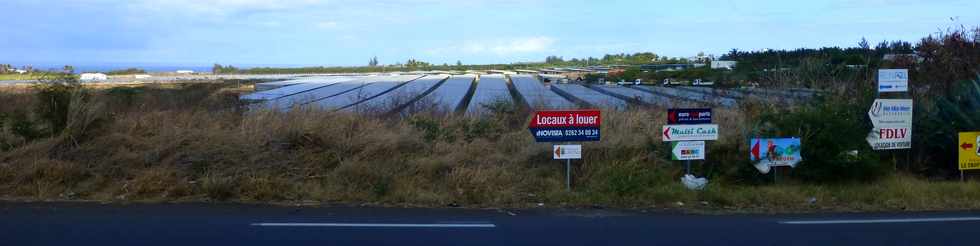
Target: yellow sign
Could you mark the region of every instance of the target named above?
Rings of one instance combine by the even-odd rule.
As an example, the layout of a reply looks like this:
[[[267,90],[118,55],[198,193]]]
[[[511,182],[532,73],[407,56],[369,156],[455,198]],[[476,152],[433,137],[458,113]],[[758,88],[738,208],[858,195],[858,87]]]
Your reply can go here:
[[[980,132],[961,132],[959,135],[958,149],[959,155],[959,169],[961,170],[980,169]]]

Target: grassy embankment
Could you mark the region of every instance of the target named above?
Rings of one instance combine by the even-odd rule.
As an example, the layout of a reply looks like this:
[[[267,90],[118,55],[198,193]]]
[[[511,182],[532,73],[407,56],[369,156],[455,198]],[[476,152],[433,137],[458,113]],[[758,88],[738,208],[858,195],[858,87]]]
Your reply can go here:
[[[0,74],[0,81],[7,80],[34,80],[42,78],[45,75],[41,74],[34,73],[30,74]]]
[[[694,169],[712,179],[706,191],[688,191],[678,181],[683,172],[681,163],[669,161],[667,146],[661,142],[658,131],[665,120],[662,108],[635,109],[625,112],[604,111],[603,141],[585,144],[585,160],[574,163],[574,191],[565,191],[562,163],[551,160],[549,144],[535,143],[525,128],[527,117],[507,110],[496,110],[495,117],[467,118],[431,113],[402,118],[387,118],[312,110],[294,110],[290,112],[244,111],[236,97],[242,91],[230,83],[216,84],[155,85],[91,90],[89,96],[74,95],[73,104],[66,109],[65,131],[44,135],[51,126],[37,109],[39,102],[32,89],[0,92],[0,123],[0,198],[12,200],[90,200],[115,202],[224,201],[247,202],[304,202],[418,206],[527,207],[543,203],[547,206],[602,206],[649,209],[683,209],[691,211],[751,211],[760,212],[829,210],[846,211],[980,209],[980,184],[974,182],[932,181],[896,172],[874,182],[818,184],[786,179],[777,184],[768,183],[749,185],[734,174],[752,168],[741,164],[746,152],[743,133],[758,110],[745,107],[740,110],[717,110],[715,118],[723,130],[721,140],[710,144],[710,160]]]

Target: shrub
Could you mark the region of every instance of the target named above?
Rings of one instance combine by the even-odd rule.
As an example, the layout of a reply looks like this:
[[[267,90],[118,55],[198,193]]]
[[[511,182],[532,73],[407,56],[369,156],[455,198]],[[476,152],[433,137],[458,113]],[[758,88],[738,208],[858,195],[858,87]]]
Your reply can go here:
[[[980,101],[980,78],[973,81],[962,81],[956,84],[951,96],[930,98],[934,101],[923,106],[918,105],[916,110],[923,109],[924,112],[916,114],[916,128],[913,134],[913,146],[918,158],[915,170],[926,174],[950,177],[958,170],[957,164],[957,153],[958,131],[976,131],[980,130]]]
[[[792,110],[781,110],[777,109],[764,113],[760,116],[754,136],[769,137],[801,137],[803,161],[793,171],[793,175],[805,181],[821,182],[872,181],[886,173],[887,168],[879,163],[877,153],[871,150],[865,139],[871,126],[863,106],[870,105],[870,101],[848,102],[848,100],[831,100],[825,98]],[[854,157],[847,152],[856,150],[858,154]]]

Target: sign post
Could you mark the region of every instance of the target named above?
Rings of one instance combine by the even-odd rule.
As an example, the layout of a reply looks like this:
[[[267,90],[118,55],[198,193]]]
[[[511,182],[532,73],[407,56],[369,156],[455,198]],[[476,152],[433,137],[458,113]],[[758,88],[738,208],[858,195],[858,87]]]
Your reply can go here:
[[[566,160],[566,188],[570,190],[570,179],[571,159],[581,159],[582,147],[581,145],[553,145],[553,158],[556,160]]]
[[[539,111],[535,112],[529,124],[529,130],[537,142],[566,142],[589,141],[600,141],[601,112],[598,110],[558,110],[554,111]],[[577,145],[566,144],[564,145],[553,145],[553,154],[554,160],[565,160],[566,168],[566,188],[571,191],[571,159],[582,159],[582,145]]]
[[[712,110],[709,108],[680,108],[678,109],[668,109],[667,122],[669,124],[663,126],[662,139],[666,142],[670,142],[672,160],[680,160],[685,161],[685,174],[691,174],[691,160],[704,160],[706,156],[705,146],[706,146],[705,140],[717,140],[718,136],[718,126],[710,123],[712,122]]]
[[[904,94],[906,98],[910,97],[909,76],[909,69],[878,69],[878,84],[876,92],[876,99],[868,113],[874,126],[867,139],[873,150],[892,150],[905,149],[907,168],[911,163],[912,105],[912,99],[881,99],[883,93],[889,93]],[[899,165],[893,153],[892,157],[896,170]]]

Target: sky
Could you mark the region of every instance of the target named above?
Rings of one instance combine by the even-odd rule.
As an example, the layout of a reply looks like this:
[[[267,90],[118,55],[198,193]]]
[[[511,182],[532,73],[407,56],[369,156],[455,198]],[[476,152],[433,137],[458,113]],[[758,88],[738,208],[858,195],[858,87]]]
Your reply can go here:
[[[831,0],[825,1],[745,0],[709,1],[687,0],[665,1],[635,0],[628,1],[540,0],[278,0],[2,0],[0,6],[3,15],[0,27],[0,63],[27,64],[159,64],[206,65],[216,63],[237,65],[350,66],[366,65],[374,55],[384,65],[413,59],[436,63],[492,64],[539,61],[550,55],[579,58],[614,53],[652,52],[670,57],[689,57],[701,52],[720,55],[732,50],[791,49],[803,47],[854,46],[864,37],[873,44],[883,40],[915,41],[951,27],[980,25],[980,0]]]

